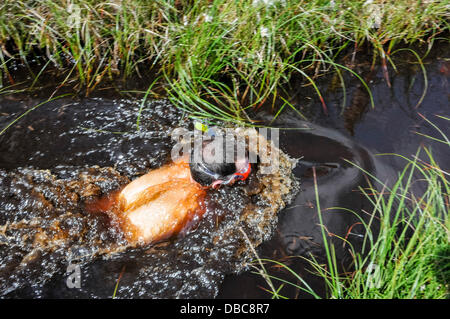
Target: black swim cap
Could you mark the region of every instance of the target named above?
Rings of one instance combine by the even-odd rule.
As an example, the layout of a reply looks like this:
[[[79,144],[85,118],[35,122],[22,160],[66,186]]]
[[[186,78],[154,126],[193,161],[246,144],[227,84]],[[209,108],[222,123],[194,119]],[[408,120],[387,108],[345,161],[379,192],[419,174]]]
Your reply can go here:
[[[226,152],[224,139],[213,139],[202,141],[202,143],[197,143],[194,147],[190,157],[190,169],[192,177],[194,180],[203,186],[210,186],[215,181],[223,178],[236,172],[236,166],[234,162],[235,158],[235,150],[233,150],[232,158],[234,159],[232,163],[226,163]],[[222,148],[222,158],[215,158],[215,153],[218,149]]]

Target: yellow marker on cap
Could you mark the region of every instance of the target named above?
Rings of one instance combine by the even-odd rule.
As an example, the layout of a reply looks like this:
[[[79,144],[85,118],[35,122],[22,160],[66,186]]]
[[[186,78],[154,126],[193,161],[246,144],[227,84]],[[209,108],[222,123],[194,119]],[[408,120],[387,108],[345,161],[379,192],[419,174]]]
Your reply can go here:
[[[198,130],[203,132],[207,132],[208,130],[208,126],[200,122],[195,122],[194,124],[194,128]]]

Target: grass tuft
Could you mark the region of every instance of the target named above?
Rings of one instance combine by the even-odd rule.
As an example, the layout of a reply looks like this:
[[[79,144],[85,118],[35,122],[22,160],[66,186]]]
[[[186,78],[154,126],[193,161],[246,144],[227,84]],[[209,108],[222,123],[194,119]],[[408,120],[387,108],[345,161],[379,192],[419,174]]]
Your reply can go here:
[[[132,75],[159,70],[159,78],[172,102],[199,117],[209,117],[248,123],[247,108],[257,108],[266,102],[280,96],[280,88],[287,84],[293,75],[302,76],[315,87],[325,113],[327,106],[314,82],[319,73],[341,67],[334,62],[345,48],[360,47],[364,44],[372,48],[374,59],[381,58],[386,80],[390,85],[386,61],[399,45],[420,42],[431,47],[434,41],[448,30],[448,1],[414,1],[409,0],[391,1],[379,0],[369,1],[319,0],[305,1],[283,0],[262,1],[256,0],[231,1],[219,0],[166,0],[152,1],[138,0],[126,1],[80,0],[4,0],[0,5],[0,85],[14,84],[9,67],[11,60],[28,65],[37,53],[58,68],[71,71],[88,93],[103,81],[119,77],[126,78]],[[36,81],[40,74],[35,75],[29,68]]]

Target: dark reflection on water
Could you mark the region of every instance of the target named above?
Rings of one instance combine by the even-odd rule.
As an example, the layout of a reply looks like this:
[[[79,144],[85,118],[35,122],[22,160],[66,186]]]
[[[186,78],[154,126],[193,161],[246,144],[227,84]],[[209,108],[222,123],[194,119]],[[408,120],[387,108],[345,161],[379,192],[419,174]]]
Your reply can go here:
[[[66,98],[42,105],[15,124],[0,139],[0,225],[9,224],[10,232],[0,229],[0,293],[7,297],[111,297],[118,278],[122,274],[117,297],[207,297],[262,298],[271,296],[260,287],[268,287],[262,277],[248,272],[237,274],[253,257],[237,227],[245,207],[261,207],[265,205],[258,196],[250,196],[243,185],[208,194],[209,217],[202,220],[196,230],[187,236],[146,248],[128,248],[120,234],[110,227],[103,215],[87,217],[80,202],[113,191],[138,176],[167,162],[171,146],[168,130],[176,126],[189,126],[192,122],[164,101],[152,102],[151,107],[144,110],[141,130],[137,132],[135,123],[139,102],[104,98],[79,100]],[[413,131],[439,138],[435,129],[419,116],[418,111],[449,135],[448,122],[434,115],[449,116],[448,63],[437,49],[437,54],[424,61],[428,77],[428,91],[421,105],[415,108],[424,87],[423,74],[406,54],[396,61],[399,73],[390,72],[391,89],[386,84],[380,67],[371,72],[367,63],[355,61],[355,70],[364,76],[373,93],[375,109],[371,109],[368,96],[363,87],[355,78],[347,75],[347,108],[342,112],[342,91],[335,88],[332,76],[319,81],[330,115],[322,116],[321,109],[309,88],[300,87],[294,101],[299,109],[311,110],[306,114],[315,124],[304,123],[293,111],[286,111],[273,125],[307,130],[282,130],[280,136],[281,149],[291,156],[301,159],[293,173],[301,180],[301,190],[290,205],[280,212],[274,236],[275,218],[267,228],[245,228],[254,243],[265,241],[258,249],[258,256],[282,261],[303,277],[322,296],[326,295],[323,283],[308,272],[308,264],[296,257],[312,253],[323,262],[323,245],[314,198],[312,171],[317,171],[321,208],[343,207],[355,210],[366,220],[371,217],[361,211],[370,211],[370,206],[356,189],[367,186],[367,177],[345,160],[351,161],[388,183],[395,179],[396,170],[403,168],[404,160],[391,156],[376,156],[372,154],[394,152],[410,157],[421,143],[431,146],[435,158],[444,170],[450,168],[448,147],[419,135]],[[326,210],[323,215],[325,225],[330,233],[347,238],[356,247],[360,247],[363,230],[356,216],[336,210]],[[0,128],[40,101],[31,99],[0,96]],[[82,289],[68,289],[66,285],[68,259],[81,265]],[[332,237],[338,258],[344,266],[348,260],[347,249],[337,237]],[[290,297],[311,297],[307,294],[286,284],[280,294]],[[294,278],[281,269],[268,267],[270,273],[295,282]],[[61,231],[66,231],[54,248],[46,236],[56,239]],[[46,249],[34,249],[36,237],[42,241],[37,243]],[[267,111],[258,115],[263,120],[270,119]]]
[[[138,101],[132,102],[125,100],[115,100],[101,98],[81,100],[64,98],[60,100],[55,100],[44,104],[26,116],[4,134],[0,148],[0,164],[2,168],[8,169],[26,166],[31,166],[42,169],[53,168],[59,165],[84,166],[113,166],[120,172],[131,176],[141,174],[149,168],[159,167],[167,160],[167,156],[171,146],[171,139],[168,133],[169,128],[180,126],[187,126],[188,122],[184,119],[179,111],[162,101],[153,103],[151,114],[144,112],[145,120],[141,124],[141,130],[137,131],[136,126],[137,114],[139,110]],[[38,104],[40,100],[30,99],[5,100],[9,97],[5,97],[1,104],[2,115],[1,120],[2,127],[26,110]],[[132,163],[128,158],[135,158]]]

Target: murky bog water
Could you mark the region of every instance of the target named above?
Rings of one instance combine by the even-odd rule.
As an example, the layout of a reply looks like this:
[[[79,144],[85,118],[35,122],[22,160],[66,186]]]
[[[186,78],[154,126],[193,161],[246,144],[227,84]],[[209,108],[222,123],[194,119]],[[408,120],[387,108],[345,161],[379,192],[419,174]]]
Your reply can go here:
[[[138,245],[128,242],[122,231],[112,223],[107,214],[86,209],[92,201],[120,189],[136,177],[169,161],[173,143],[170,134],[175,127],[192,128],[192,123],[171,105],[162,101],[151,103],[142,114],[140,130],[135,125],[140,104],[134,101],[99,99],[70,100],[65,98],[47,103],[26,116],[1,136],[0,205],[1,244],[0,293],[8,297],[111,297],[120,275],[120,284],[116,293],[117,297],[192,298],[217,296],[220,283],[226,274],[240,272],[254,258],[253,249],[270,237],[276,227],[277,213],[291,198],[297,183],[291,176],[293,161],[282,154],[279,169],[271,175],[261,175],[257,169],[246,181],[231,187],[208,191],[205,200],[206,213],[194,228],[167,241],[149,245]],[[41,102],[33,99],[16,101],[3,99],[0,103],[4,115],[1,122],[2,127],[32,105]],[[74,270],[79,271],[81,282],[68,285],[67,276]]]
[[[192,121],[164,100],[148,103],[142,114],[138,131],[136,124],[140,101],[105,98],[62,98],[43,104],[19,120],[0,136],[0,295],[4,297],[96,297],[111,298],[117,286],[116,296],[130,298],[271,297],[263,288],[268,286],[260,275],[252,273],[249,263],[258,256],[283,262],[304,278],[319,295],[326,296],[323,281],[308,272],[308,265],[298,257],[313,254],[321,261],[324,257],[321,228],[319,224],[313,186],[313,171],[316,176],[326,229],[336,236],[329,239],[335,244],[337,258],[343,264],[349,261],[348,249],[337,236],[346,237],[355,247],[360,247],[364,232],[358,218],[369,219],[370,203],[357,190],[368,185],[369,179],[354,163],[386,183],[392,182],[405,163],[399,158],[373,154],[394,152],[410,157],[421,143],[431,146],[435,158],[443,169],[449,169],[449,151],[446,145],[429,139],[415,132],[439,138],[439,133],[417,113],[424,115],[449,135],[448,122],[434,115],[449,116],[448,93],[448,61],[439,55],[425,61],[428,91],[420,106],[416,108],[425,84],[420,68],[410,61],[397,63],[399,74],[390,71],[391,88],[387,87],[381,67],[371,72],[366,64],[355,64],[356,71],[364,76],[373,93],[375,108],[371,110],[369,97],[357,79],[347,76],[346,108],[342,112],[343,91],[335,88],[333,75],[319,83],[330,113],[325,117],[313,91],[300,85],[297,95],[293,94],[293,104],[317,124],[305,122],[294,112],[286,110],[272,125],[280,128],[280,147],[283,153],[280,169],[268,177],[255,171],[246,182],[206,193],[206,216],[197,222],[194,228],[167,241],[145,246],[131,245],[106,214],[88,212],[85,204],[122,188],[136,178],[169,162],[173,142],[169,133],[176,127],[192,128]],[[25,96],[0,96],[0,125],[2,129],[21,114],[43,101]],[[266,266],[270,274],[298,284],[293,276],[281,267]],[[293,286],[285,285],[279,293],[288,297],[312,297]],[[70,288],[67,283],[75,269],[79,270],[80,286]],[[270,109],[254,115],[267,122],[271,120]],[[328,207],[343,207],[359,212],[360,216],[332,209]],[[289,158],[299,159],[296,167]]]

